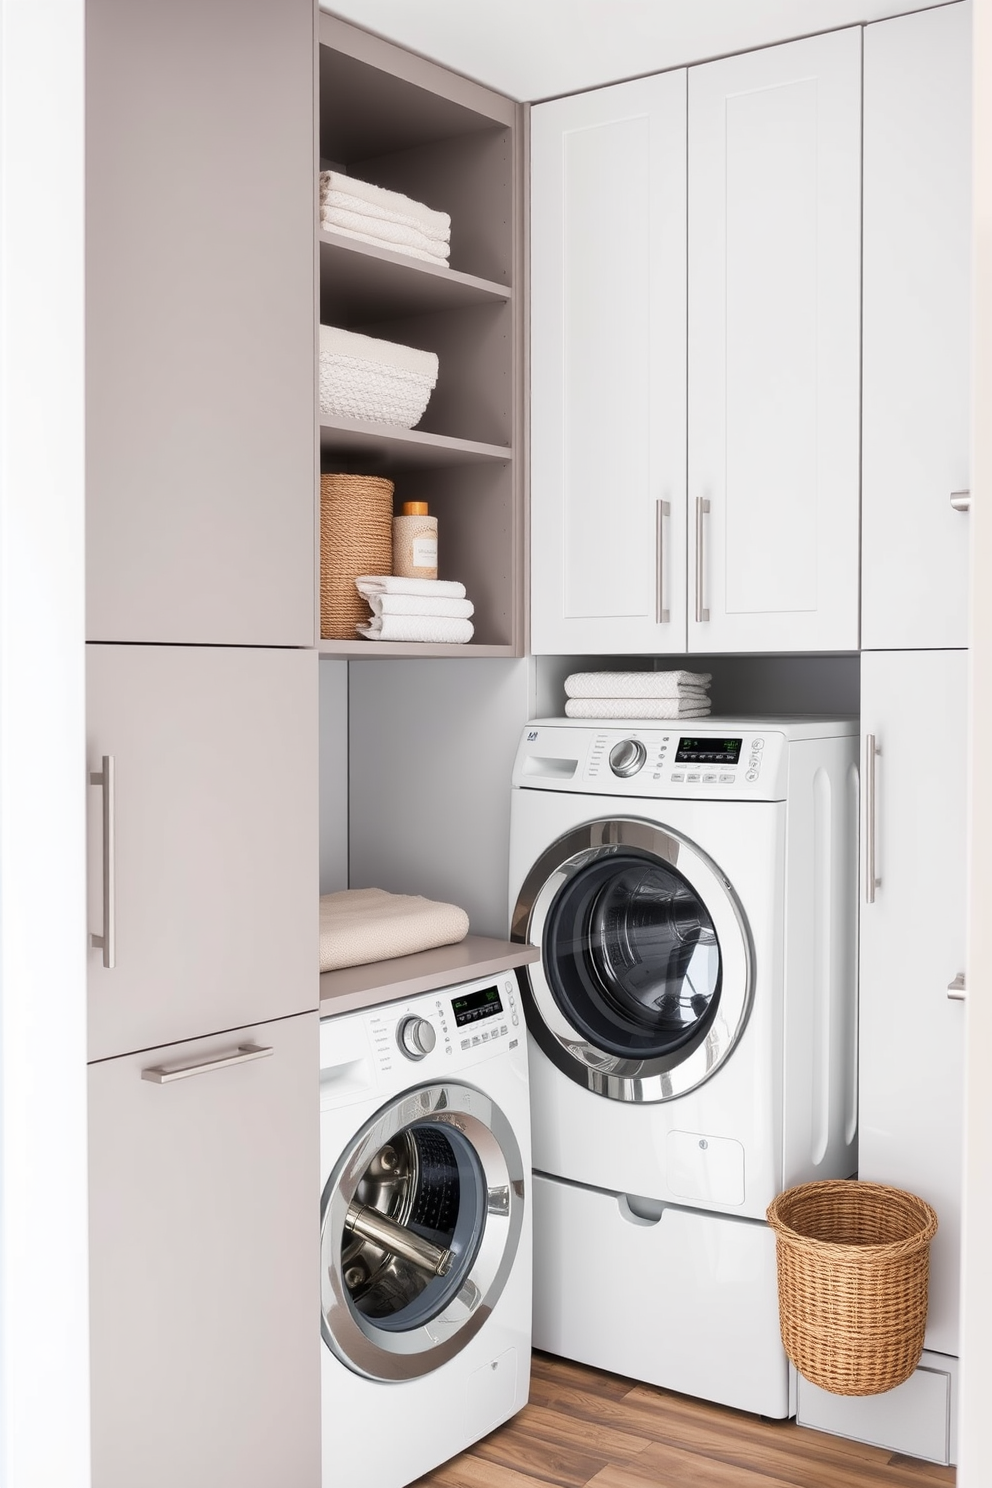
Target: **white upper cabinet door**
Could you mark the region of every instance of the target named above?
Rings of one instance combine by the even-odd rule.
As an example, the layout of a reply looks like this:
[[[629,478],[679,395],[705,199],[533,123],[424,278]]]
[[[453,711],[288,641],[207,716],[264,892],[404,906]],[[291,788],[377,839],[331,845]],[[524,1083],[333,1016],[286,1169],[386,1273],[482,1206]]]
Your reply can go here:
[[[685,339],[686,81],[684,69],[537,106],[531,112],[532,253],[531,638],[534,653],[653,653],[685,649]]]
[[[952,505],[952,496],[969,488],[971,248],[971,5],[961,2],[868,26],[865,33],[864,130],[864,333],[862,569],[862,647],[868,649],[963,647],[967,644],[969,515]]]
[[[875,652],[862,656],[862,726],[865,732],[862,904],[860,928],[859,1125],[859,1176],[917,1193],[936,1209],[940,1226],[932,1247],[926,1348],[956,1356],[959,1342],[959,1273],[965,1010],[952,985],[965,970],[966,840],[967,651],[919,652]],[[941,748],[931,755],[919,745],[921,717]],[[869,745],[873,738],[876,750],[873,767]]]
[[[178,4],[166,16],[158,0],[86,0],[86,138],[87,638],[92,641],[309,646],[315,641],[315,256],[314,0],[224,0]],[[58,396],[58,366],[52,347],[52,397]]]
[[[87,649],[87,762],[89,774],[89,929],[104,943],[89,950],[89,1060],[94,1060],[317,1008],[319,1000],[318,909],[318,661],[315,651],[236,648],[90,645]]]
[[[689,266],[688,357],[689,651],[808,651],[858,648],[860,267],[861,31],[853,28],[693,67],[689,77]]]

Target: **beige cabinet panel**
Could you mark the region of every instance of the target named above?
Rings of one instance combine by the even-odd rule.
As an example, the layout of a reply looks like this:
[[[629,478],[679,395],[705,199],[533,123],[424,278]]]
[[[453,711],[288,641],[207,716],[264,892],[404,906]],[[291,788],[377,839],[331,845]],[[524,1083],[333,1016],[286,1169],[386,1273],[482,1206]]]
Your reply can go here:
[[[311,0],[213,0],[164,8],[154,0],[88,0],[86,8],[87,94],[87,637],[92,640],[310,646],[314,641],[315,402],[314,383],[314,15]]]
[[[89,813],[89,931],[111,943],[89,951],[89,1059],[97,1059],[316,1008],[319,1000],[318,931],[318,795],[317,658],[315,652],[196,647],[90,645],[87,649]],[[104,757],[110,759],[110,786],[102,783]]]
[[[90,1065],[89,1084],[92,1427],[94,1488],[316,1488],[320,1482],[318,1226],[318,1019],[315,1013]],[[181,1076],[159,1084],[147,1074],[165,1070]]]

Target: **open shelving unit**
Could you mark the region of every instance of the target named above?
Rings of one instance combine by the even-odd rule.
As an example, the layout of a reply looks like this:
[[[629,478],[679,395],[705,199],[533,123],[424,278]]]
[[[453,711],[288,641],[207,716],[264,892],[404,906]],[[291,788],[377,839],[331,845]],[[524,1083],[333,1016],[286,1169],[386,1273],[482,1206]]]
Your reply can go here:
[[[319,416],[320,470],[388,476],[395,484],[395,502],[426,500],[439,525],[439,578],[461,580],[475,606],[475,637],[467,646],[321,639],[321,655],[367,659],[385,656],[518,656],[523,654],[522,334],[520,220],[522,189],[520,107],[506,98],[322,12],[319,17],[319,150],[321,169],[331,168],[407,195],[452,216],[450,269],[331,231],[317,231],[319,322],[434,352],[439,357],[439,378],[424,416],[412,430],[359,420]]]

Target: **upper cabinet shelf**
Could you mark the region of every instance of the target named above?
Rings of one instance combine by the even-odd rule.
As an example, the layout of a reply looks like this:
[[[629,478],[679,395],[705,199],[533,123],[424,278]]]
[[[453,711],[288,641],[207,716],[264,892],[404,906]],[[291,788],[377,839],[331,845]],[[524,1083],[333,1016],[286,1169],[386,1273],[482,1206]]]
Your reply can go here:
[[[443,466],[460,466],[510,459],[512,453],[508,447],[455,438],[361,420],[321,416],[320,437],[322,455],[338,461],[346,460],[354,470],[364,473],[389,473]]]
[[[416,313],[458,309],[468,306],[504,304],[512,297],[510,286],[440,266],[322,230],[319,235],[320,289],[321,321],[347,327],[354,322],[373,322],[378,319]]]

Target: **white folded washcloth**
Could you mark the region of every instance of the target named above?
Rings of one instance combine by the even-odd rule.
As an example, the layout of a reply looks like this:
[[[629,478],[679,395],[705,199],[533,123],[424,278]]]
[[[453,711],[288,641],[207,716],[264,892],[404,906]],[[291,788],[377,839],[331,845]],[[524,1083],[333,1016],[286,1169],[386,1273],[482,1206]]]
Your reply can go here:
[[[372,363],[429,380],[432,388],[436,384],[439,362],[435,353],[331,326],[320,325],[319,352]]]
[[[399,615],[444,617],[454,619],[469,619],[474,612],[474,604],[467,599],[405,594],[375,594],[365,597],[375,616]]]
[[[365,964],[461,941],[469,930],[469,920],[466,912],[457,906],[416,896],[392,894],[377,888],[347,890],[320,896],[320,971],[324,972],[347,966]]]
[[[429,263],[438,268],[448,269],[449,265],[446,260],[439,258],[434,252],[427,252],[417,248],[393,242],[388,242],[375,234],[349,230],[342,227],[325,224],[322,219],[321,229],[348,238],[371,244],[376,247]]]
[[[565,681],[565,696],[573,698],[595,698],[599,697],[620,698],[673,698],[681,696],[688,691],[705,691],[711,680],[711,674],[701,674],[680,670],[676,671],[613,672],[587,672],[568,675]]]
[[[470,620],[430,615],[399,615],[374,616],[365,624],[356,625],[357,632],[368,640],[395,641],[408,641],[464,644],[472,639],[474,628]]]
[[[450,235],[451,220],[449,214],[432,209],[424,204],[401,193],[384,188],[337,171],[320,171],[320,194],[322,202],[336,192],[345,193],[366,203],[366,210],[377,208],[387,218],[395,221],[407,219],[427,235],[445,241]]]
[[[676,719],[708,716],[711,712],[709,701],[699,702],[694,699],[689,701],[673,698],[580,698],[567,700],[565,708],[566,716],[579,718],[628,719]]]
[[[466,597],[465,585],[457,581],[433,580],[386,575],[362,575],[355,578],[355,585],[366,598],[379,594],[402,594],[461,599]]]
[[[327,207],[321,206],[321,227],[333,231],[340,229],[372,235],[385,246],[395,248],[408,247],[427,253],[436,258],[438,262],[446,262],[450,254],[449,244],[431,238],[415,227],[368,216],[362,213],[343,210],[337,207]]]

